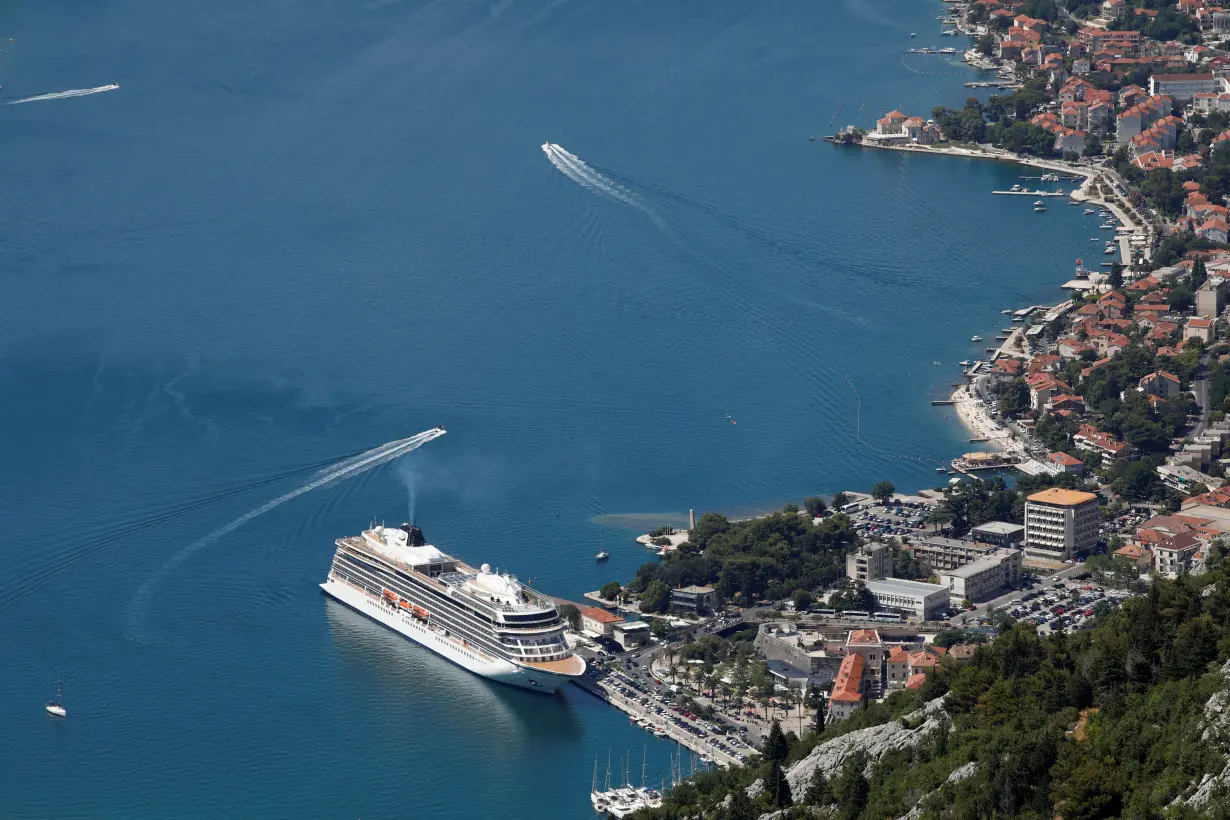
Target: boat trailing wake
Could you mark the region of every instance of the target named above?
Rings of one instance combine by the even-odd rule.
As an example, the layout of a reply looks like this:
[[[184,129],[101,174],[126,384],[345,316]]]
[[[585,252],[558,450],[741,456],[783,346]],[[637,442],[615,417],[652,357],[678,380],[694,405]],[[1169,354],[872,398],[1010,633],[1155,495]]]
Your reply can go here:
[[[141,627],[145,620],[145,612],[157,584],[184,562],[201,550],[254,519],[304,494],[332,483],[352,478],[409,453],[446,433],[442,426],[410,437],[386,443],[320,471],[309,482],[250,511],[192,543],[173,556],[141,584],[129,608],[129,632],[131,637],[142,642],[149,642]]]
[[[91,95],[118,89],[119,84],[111,84],[103,86],[85,89],[76,89],[33,96],[10,101],[6,104],[11,105],[33,102],[66,99]]]
[[[662,231],[671,239],[678,242],[679,238],[655,210],[630,191],[596,170],[559,145],[547,142],[541,146],[544,153],[552,164],[567,177],[591,192],[641,211]]]

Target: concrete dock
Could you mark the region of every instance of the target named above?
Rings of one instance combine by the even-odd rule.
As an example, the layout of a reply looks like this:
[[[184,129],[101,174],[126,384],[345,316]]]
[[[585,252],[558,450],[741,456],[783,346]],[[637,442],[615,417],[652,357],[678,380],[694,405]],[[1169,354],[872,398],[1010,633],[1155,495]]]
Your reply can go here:
[[[598,680],[586,676],[573,681],[582,688],[639,721],[649,724],[652,729],[659,729],[665,732],[665,736],[694,752],[710,757],[716,764],[725,767],[743,764],[741,761],[710,745],[709,741],[712,736],[699,737],[683,730],[664,717],[650,711],[637,702],[625,697],[613,688]]]

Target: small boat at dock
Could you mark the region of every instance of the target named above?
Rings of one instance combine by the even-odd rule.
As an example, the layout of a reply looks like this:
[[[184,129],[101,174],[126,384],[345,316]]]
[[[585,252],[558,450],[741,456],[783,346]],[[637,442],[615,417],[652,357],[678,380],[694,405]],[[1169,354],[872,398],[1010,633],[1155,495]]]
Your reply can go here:
[[[1001,314],[1006,315],[1013,313],[1013,309],[1003,309],[1002,311],[1001,309]]]
[[[1097,212],[1094,209],[1088,208],[1083,211],[1084,215],[1093,215]]]

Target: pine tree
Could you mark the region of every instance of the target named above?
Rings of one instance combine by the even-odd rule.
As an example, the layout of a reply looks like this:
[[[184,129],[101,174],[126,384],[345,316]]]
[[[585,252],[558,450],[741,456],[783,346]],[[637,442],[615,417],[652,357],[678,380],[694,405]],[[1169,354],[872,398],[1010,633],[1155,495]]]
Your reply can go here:
[[[774,720],[772,724],[764,745],[764,756],[768,761],[779,765],[785,762],[789,754],[789,743],[778,721]]]
[[[743,787],[737,787],[731,794],[731,802],[726,814],[727,820],[755,820],[760,814],[752,804]]]
[[[781,808],[791,805],[793,801],[790,786],[783,770],[777,761],[772,761],[769,772],[765,782],[765,789],[773,806]]]
[[[817,767],[812,776],[804,796],[804,801],[807,805],[819,807],[831,804],[834,800],[832,789],[821,769]]]
[[[812,686],[809,695],[810,704],[816,711],[814,727],[814,731],[818,734],[824,732],[827,713],[827,700],[821,696],[818,690]]]

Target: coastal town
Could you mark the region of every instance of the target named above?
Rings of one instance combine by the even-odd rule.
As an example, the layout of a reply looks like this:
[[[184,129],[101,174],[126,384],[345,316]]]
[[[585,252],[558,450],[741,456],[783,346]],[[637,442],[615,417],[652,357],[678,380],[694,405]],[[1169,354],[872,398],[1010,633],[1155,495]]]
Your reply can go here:
[[[993,194],[1033,197],[1035,212],[1065,202],[1107,233],[1100,264],[1076,259],[1063,302],[1003,309],[1004,329],[983,355],[961,363],[961,379],[937,406],[951,408],[979,449],[953,457],[934,486],[905,494],[883,481],[868,492],[846,491],[741,523],[710,513],[681,530],[664,528],[636,539],[651,560],[630,580],[610,581],[573,615],[577,648],[591,659],[584,687],[627,713],[640,727],[692,750],[706,766],[744,766],[758,773],[748,818],[803,802],[845,801],[829,779],[866,777],[873,765],[851,774],[856,755],[841,735],[866,733],[881,756],[918,742],[881,728],[891,716],[931,726],[933,697],[1000,636],[1081,636],[1121,618],[1140,618],[1142,596],[1223,570],[1230,537],[1230,333],[1230,11],[1198,0],[1167,2],[945,1],[942,34],[970,38],[963,61],[996,79],[965,83],[1012,92],[929,114],[886,111],[866,128],[850,125],[826,139],[835,144],[1018,163],[1023,183]],[[914,47],[907,55],[956,55],[956,48]],[[1201,788],[1184,805],[1205,806],[1211,787]],[[1091,716],[1083,713],[1067,732],[1080,738]],[[799,562],[797,550],[818,551],[823,557]],[[1228,769],[1207,777],[1230,781]]]

